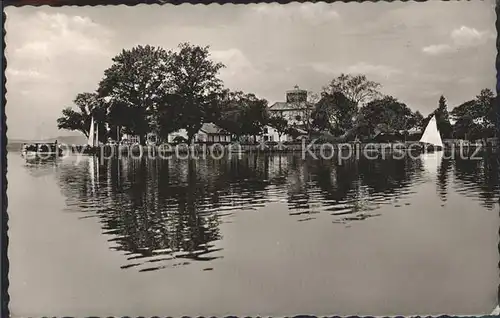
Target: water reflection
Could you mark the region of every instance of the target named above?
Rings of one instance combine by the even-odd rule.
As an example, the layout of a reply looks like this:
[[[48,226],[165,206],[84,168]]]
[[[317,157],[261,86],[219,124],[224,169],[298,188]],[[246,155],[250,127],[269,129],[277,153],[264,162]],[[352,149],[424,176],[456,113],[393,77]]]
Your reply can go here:
[[[383,206],[411,208],[412,196],[420,184],[428,183],[436,185],[436,193],[444,204],[452,190],[480,201],[487,208],[492,209],[498,192],[498,164],[494,157],[486,155],[481,160],[451,159],[431,155],[413,159],[347,160],[339,164],[332,160],[302,160],[300,155],[249,155],[242,158],[233,157],[217,160],[135,159],[127,158],[106,160],[102,162],[93,157],[68,158],[54,166],[46,163],[29,168],[42,174],[45,169],[57,169],[59,184],[67,200],[68,211],[86,212],[82,217],[96,217],[100,220],[104,233],[109,235],[114,249],[126,254],[126,263],[121,267],[147,271],[186,265],[194,261],[207,262],[224,256],[219,242],[222,238],[220,227],[222,223],[230,223],[238,211],[256,212],[267,211],[269,202],[279,202],[287,206],[290,216],[300,222],[329,222],[349,225],[353,222],[383,215]]]
[[[489,209],[493,209],[498,202],[499,172],[497,153],[482,153],[482,160],[471,160],[458,158],[454,160],[452,168],[454,171],[454,191],[480,201],[483,206]]]

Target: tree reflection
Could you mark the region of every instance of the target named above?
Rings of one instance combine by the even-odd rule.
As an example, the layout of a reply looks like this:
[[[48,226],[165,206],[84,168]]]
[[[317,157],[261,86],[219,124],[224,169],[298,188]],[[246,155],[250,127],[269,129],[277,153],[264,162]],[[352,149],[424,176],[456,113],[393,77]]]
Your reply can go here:
[[[237,210],[257,210],[271,201],[283,202],[288,205],[289,214],[296,217],[298,221],[309,221],[326,215],[334,222],[346,222],[364,219],[381,214],[375,212],[383,203],[401,207],[399,201],[410,195],[414,184],[423,180],[423,160],[408,158],[396,159],[392,158],[372,160],[363,157],[338,163],[336,159],[328,160],[302,159],[298,154],[249,154],[241,158],[233,157],[218,159],[183,160],[179,159],[138,159],[126,158],[105,160],[100,164],[96,158],[88,157],[58,166],[59,182],[69,207],[99,218],[104,232],[111,236],[112,249],[122,252],[127,256],[127,262],[122,268],[137,268],[140,272],[188,264],[194,261],[210,261],[220,257],[222,253],[216,242],[222,238],[220,226],[223,222],[229,222]],[[462,193],[480,198],[485,206],[492,207],[498,190],[498,163],[489,156],[477,161],[461,159],[452,160],[444,159],[440,163],[436,182],[441,199],[445,200],[450,188],[449,176],[453,173],[454,186]]]
[[[474,158],[461,158],[458,155],[454,162],[454,167],[455,185],[456,191],[467,196],[477,197],[485,208],[492,209],[497,203],[497,199],[499,194],[499,176],[498,161],[495,153],[485,152],[478,157]]]
[[[442,201],[447,201],[447,195],[449,190],[448,187],[448,181],[450,172],[452,167],[452,163],[450,159],[443,156],[443,158],[441,158],[441,162],[438,169],[438,177],[437,179],[438,193]]]

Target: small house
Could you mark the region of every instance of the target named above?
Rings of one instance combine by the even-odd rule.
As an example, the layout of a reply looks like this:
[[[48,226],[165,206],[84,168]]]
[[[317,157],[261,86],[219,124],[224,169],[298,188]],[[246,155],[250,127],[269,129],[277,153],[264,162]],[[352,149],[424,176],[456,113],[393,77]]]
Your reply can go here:
[[[188,140],[188,134],[186,130],[187,129],[181,129],[179,130],[168,134],[167,141],[169,143],[180,142],[184,142]]]
[[[121,139],[121,143],[124,144],[140,144],[140,137],[137,135],[123,134]]]
[[[265,126],[263,129],[263,133],[262,135],[258,137],[258,141],[262,140],[268,142],[281,142],[292,141],[293,138],[287,134],[282,132],[281,136],[275,128],[271,126]]]
[[[231,134],[223,129],[212,123],[204,123],[200,129],[195,136],[195,141],[203,143],[230,143],[232,139]]]

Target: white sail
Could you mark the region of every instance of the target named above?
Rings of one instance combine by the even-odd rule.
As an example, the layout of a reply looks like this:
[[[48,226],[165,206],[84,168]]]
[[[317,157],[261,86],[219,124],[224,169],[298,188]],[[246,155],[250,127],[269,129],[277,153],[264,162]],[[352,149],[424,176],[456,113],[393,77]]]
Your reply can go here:
[[[95,142],[95,146],[99,146],[99,126],[97,123],[96,127]]]
[[[89,132],[88,140],[87,144],[91,147],[94,147],[95,145],[95,141],[94,124],[94,120],[92,116]]]
[[[420,142],[430,144],[441,147],[443,147],[443,145],[441,137],[437,127],[437,123],[434,116],[432,116],[424,132],[421,137]]]

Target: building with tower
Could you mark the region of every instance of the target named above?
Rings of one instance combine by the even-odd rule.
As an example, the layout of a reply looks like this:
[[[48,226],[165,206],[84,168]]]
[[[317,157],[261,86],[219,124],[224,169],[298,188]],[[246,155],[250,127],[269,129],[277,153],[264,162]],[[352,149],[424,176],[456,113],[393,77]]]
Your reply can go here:
[[[269,108],[270,116],[280,116],[286,119],[291,127],[306,128],[307,121],[309,120],[314,107],[313,103],[308,102],[307,98],[308,94],[306,90],[301,89],[296,85],[293,90],[286,91],[286,101],[282,102],[277,102],[273,104]]]
[[[268,109],[270,117],[281,117],[287,120],[290,128],[294,129],[296,133],[295,135],[303,135],[307,134],[307,129],[311,121],[311,115],[314,109],[314,104],[307,100],[308,92],[300,88],[297,84],[293,90],[286,91],[286,100],[282,102],[277,102],[271,105]],[[277,131],[272,127],[268,126],[264,128],[264,133],[262,137],[266,141],[291,141],[295,138],[287,134],[280,136]]]

